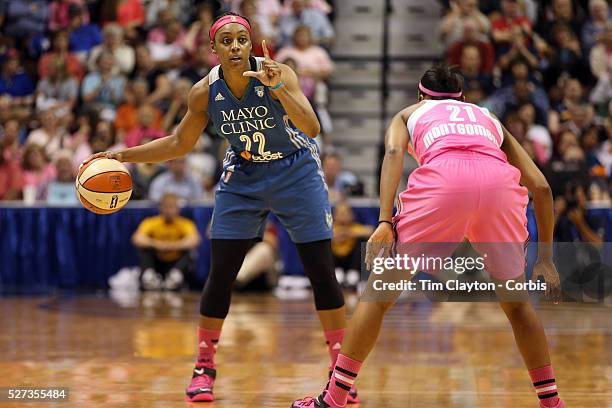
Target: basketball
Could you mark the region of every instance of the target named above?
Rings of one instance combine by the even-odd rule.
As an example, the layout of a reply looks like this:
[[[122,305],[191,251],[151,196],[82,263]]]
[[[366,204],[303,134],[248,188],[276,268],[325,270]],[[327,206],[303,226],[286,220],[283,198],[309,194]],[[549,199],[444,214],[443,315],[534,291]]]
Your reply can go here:
[[[78,198],[85,208],[97,214],[110,214],[119,210],[127,204],[132,192],[132,180],[128,170],[122,163],[114,159],[102,158],[97,158],[80,167],[76,182],[76,189]]]

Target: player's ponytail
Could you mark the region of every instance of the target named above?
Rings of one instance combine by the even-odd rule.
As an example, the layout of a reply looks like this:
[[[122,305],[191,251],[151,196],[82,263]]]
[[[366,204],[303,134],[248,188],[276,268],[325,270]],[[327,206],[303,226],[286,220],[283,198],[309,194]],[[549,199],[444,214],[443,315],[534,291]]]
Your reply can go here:
[[[449,97],[458,99],[462,96],[463,83],[464,81],[459,69],[457,66],[450,66],[446,64],[438,64],[426,71],[423,75],[420,82],[420,93],[428,96],[433,99],[448,99]]]

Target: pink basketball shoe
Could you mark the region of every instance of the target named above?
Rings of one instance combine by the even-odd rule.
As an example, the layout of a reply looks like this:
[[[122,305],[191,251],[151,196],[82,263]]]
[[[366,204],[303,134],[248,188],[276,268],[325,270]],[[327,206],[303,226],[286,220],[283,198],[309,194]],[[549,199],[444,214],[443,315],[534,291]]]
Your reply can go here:
[[[190,384],[186,390],[186,399],[191,402],[209,402],[214,400],[213,388],[216,375],[216,371],[214,368],[198,363],[196,364]]]

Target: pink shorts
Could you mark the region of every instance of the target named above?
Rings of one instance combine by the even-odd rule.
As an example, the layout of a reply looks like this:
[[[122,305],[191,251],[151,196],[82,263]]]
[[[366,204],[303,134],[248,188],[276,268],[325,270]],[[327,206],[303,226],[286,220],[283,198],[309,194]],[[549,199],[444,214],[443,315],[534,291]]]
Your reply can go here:
[[[398,212],[394,219],[398,235],[398,244],[427,243],[459,243],[468,239],[477,251],[488,254],[487,268],[490,274],[499,279],[511,279],[521,275],[525,266],[524,245],[528,238],[526,207],[528,203],[528,190],[519,184],[520,171],[506,162],[478,153],[466,151],[446,152],[417,169],[409,176],[407,189],[399,195]]]

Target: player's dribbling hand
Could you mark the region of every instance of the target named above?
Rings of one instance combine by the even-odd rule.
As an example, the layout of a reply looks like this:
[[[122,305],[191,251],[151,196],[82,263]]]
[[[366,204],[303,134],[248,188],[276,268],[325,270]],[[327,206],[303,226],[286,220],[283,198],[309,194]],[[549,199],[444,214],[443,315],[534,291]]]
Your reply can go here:
[[[389,224],[385,222],[378,225],[378,226],[369,239],[367,243],[366,250],[365,262],[367,270],[371,270],[375,257],[379,257],[390,256],[391,248],[395,241],[395,237],[393,227]]]
[[[559,274],[552,260],[538,260],[535,264],[532,277],[532,281],[537,281],[541,276],[546,283],[546,296],[556,304],[560,302],[561,298],[561,288]]]
[[[262,65],[262,69],[258,71],[247,71],[243,73],[243,76],[256,78],[264,85],[269,87],[273,87],[279,84],[282,80],[282,72],[281,67],[279,63],[271,59],[267,48],[265,40],[263,40],[262,45],[264,56],[265,58]]]
[[[110,159],[114,159],[120,161],[122,161],[122,156],[120,153],[116,152],[100,152],[92,155],[83,161],[81,165],[82,166],[86,164],[90,161],[94,159],[104,157]]]

